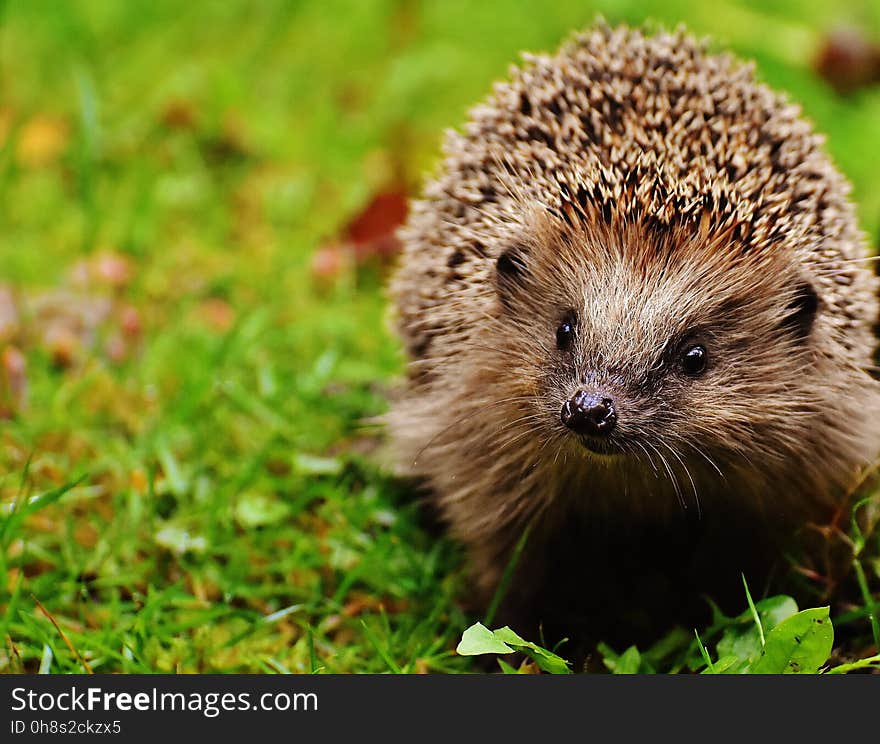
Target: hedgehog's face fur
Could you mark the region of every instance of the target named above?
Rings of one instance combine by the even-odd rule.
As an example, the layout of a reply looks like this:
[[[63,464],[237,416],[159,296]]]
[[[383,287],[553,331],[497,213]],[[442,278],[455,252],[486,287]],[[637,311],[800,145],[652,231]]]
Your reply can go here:
[[[428,479],[459,533],[477,545],[500,524],[512,524],[562,494],[653,499],[668,482],[693,476],[694,489],[765,506],[830,504],[839,499],[880,450],[880,385],[867,374],[875,350],[878,282],[871,271],[845,181],[822,150],[821,139],[790,102],[755,81],[752,71],[726,56],[713,56],[683,33],[646,36],[635,30],[601,27],[575,39],[555,56],[534,56],[473,113],[464,129],[447,137],[444,169],[415,202],[403,232],[404,256],[393,286],[402,334],[412,361],[408,394],[391,413],[396,441],[408,470]]]
[[[514,401],[511,417],[526,416],[536,437],[554,440],[561,449],[607,463],[628,457],[655,469],[660,463],[699,459],[721,469],[746,453],[761,452],[765,461],[784,461],[790,450],[802,448],[818,418],[837,406],[847,416],[839,391],[828,387],[816,348],[834,349],[833,338],[817,344],[814,335],[831,333],[822,322],[822,306],[810,278],[796,274],[798,264],[781,250],[753,254],[737,250],[734,236],[706,231],[648,230],[641,226],[555,227],[555,218],[538,219],[497,260],[498,323],[494,345],[508,350],[499,368],[500,383]],[[846,367],[843,348],[835,365]]]

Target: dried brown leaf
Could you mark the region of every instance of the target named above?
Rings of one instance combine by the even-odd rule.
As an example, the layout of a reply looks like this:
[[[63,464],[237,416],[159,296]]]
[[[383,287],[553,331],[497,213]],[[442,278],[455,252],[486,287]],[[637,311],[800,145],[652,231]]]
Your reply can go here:
[[[170,129],[185,130],[192,130],[197,127],[198,115],[194,104],[190,101],[183,99],[178,99],[167,102],[161,114],[160,119],[161,124]]]

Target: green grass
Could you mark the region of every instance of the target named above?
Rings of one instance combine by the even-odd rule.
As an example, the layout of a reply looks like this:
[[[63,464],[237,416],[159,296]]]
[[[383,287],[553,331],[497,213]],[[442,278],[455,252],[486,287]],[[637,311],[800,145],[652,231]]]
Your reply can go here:
[[[364,421],[386,410],[386,392],[404,365],[398,344],[386,328],[381,271],[344,269],[332,283],[313,280],[311,258],[377,192],[397,181],[412,191],[436,161],[441,131],[456,124],[523,49],[550,49],[601,11],[610,21],[685,23],[757,62],[762,78],[791,92],[829,138],[829,149],[853,182],[863,224],[875,242],[880,228],[880,177],[876,172],[880,88],[838,98],[809,68],[822,32],[835,20],[854,20],[880,35],[880,4],[854,2],[833,8],[817,0],[764,3],[610,2],[600,6],[568,0],[532,7],[506,2],[235,2],[186,4],[158,1],[56,3],[12,0],[0,5],[0,288],[11,289],[20,318],[10,326],[0,303],[0,354],[17,348],[26,362],[27,406],[21,406],[0,373],[0,597],[0,672],[22,670],[128,672],[295,672],[472,671],[480,668],[454,651],[463,630],[475,620],[459,608],[467,587],[458,547],[424,531],[411,493],[381,468],[381,438]],[[877,537],[865,536],[860,546],[860,594],[832,619],[852,639],[844,654],[867,655],[873,639],[868,610],[880,595]],[[130,276],[99,276],[106,255],[124,258]],[[657,650],[655,669],[672,669]]]

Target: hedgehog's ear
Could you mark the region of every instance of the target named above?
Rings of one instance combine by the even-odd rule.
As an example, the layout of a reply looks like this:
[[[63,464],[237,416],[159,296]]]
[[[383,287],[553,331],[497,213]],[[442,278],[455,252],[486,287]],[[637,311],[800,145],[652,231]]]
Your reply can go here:
[[[820,302],[818,295],[812,283],[806,280],[801,280],[796,285],[792,298],[786,308],[786,315],[783,322],[785,327],[791,331],[800,339],[806,338],[810,333],[819,310]]]
[[[521,290],[524,286],[528,271],[528,249],[520,243],[507,249],[500,254],[496,263],[496,274],[495,283],[500,298],[505,305],[509,304]]]

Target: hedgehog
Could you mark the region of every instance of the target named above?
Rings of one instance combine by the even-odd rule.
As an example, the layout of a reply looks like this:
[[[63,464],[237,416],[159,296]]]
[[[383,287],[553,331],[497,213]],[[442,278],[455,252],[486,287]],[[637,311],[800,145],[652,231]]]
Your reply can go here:
[[[389,286],[397,328],[409,360],[402,391],[387,417],[400,471],[421,481],[452,535],[466,548],[476,606],[501,603],[498,617],[523,627],[583,639],[658,632],[656,619],[670,609],[705,607],[702,592],[720,596],[735,584],[742,603],[742,575],[766,577],[805,525],[833,515],[880,452],[880,383],[872,376],[878,286],[845,181],[799,107],[755,79],[754,66],[717,53],[682,29],[654,33],[601,24],[568,40],[555,55],[528,55],[445,142],[443,166],[415,201],[402,231],[403,254]]]

